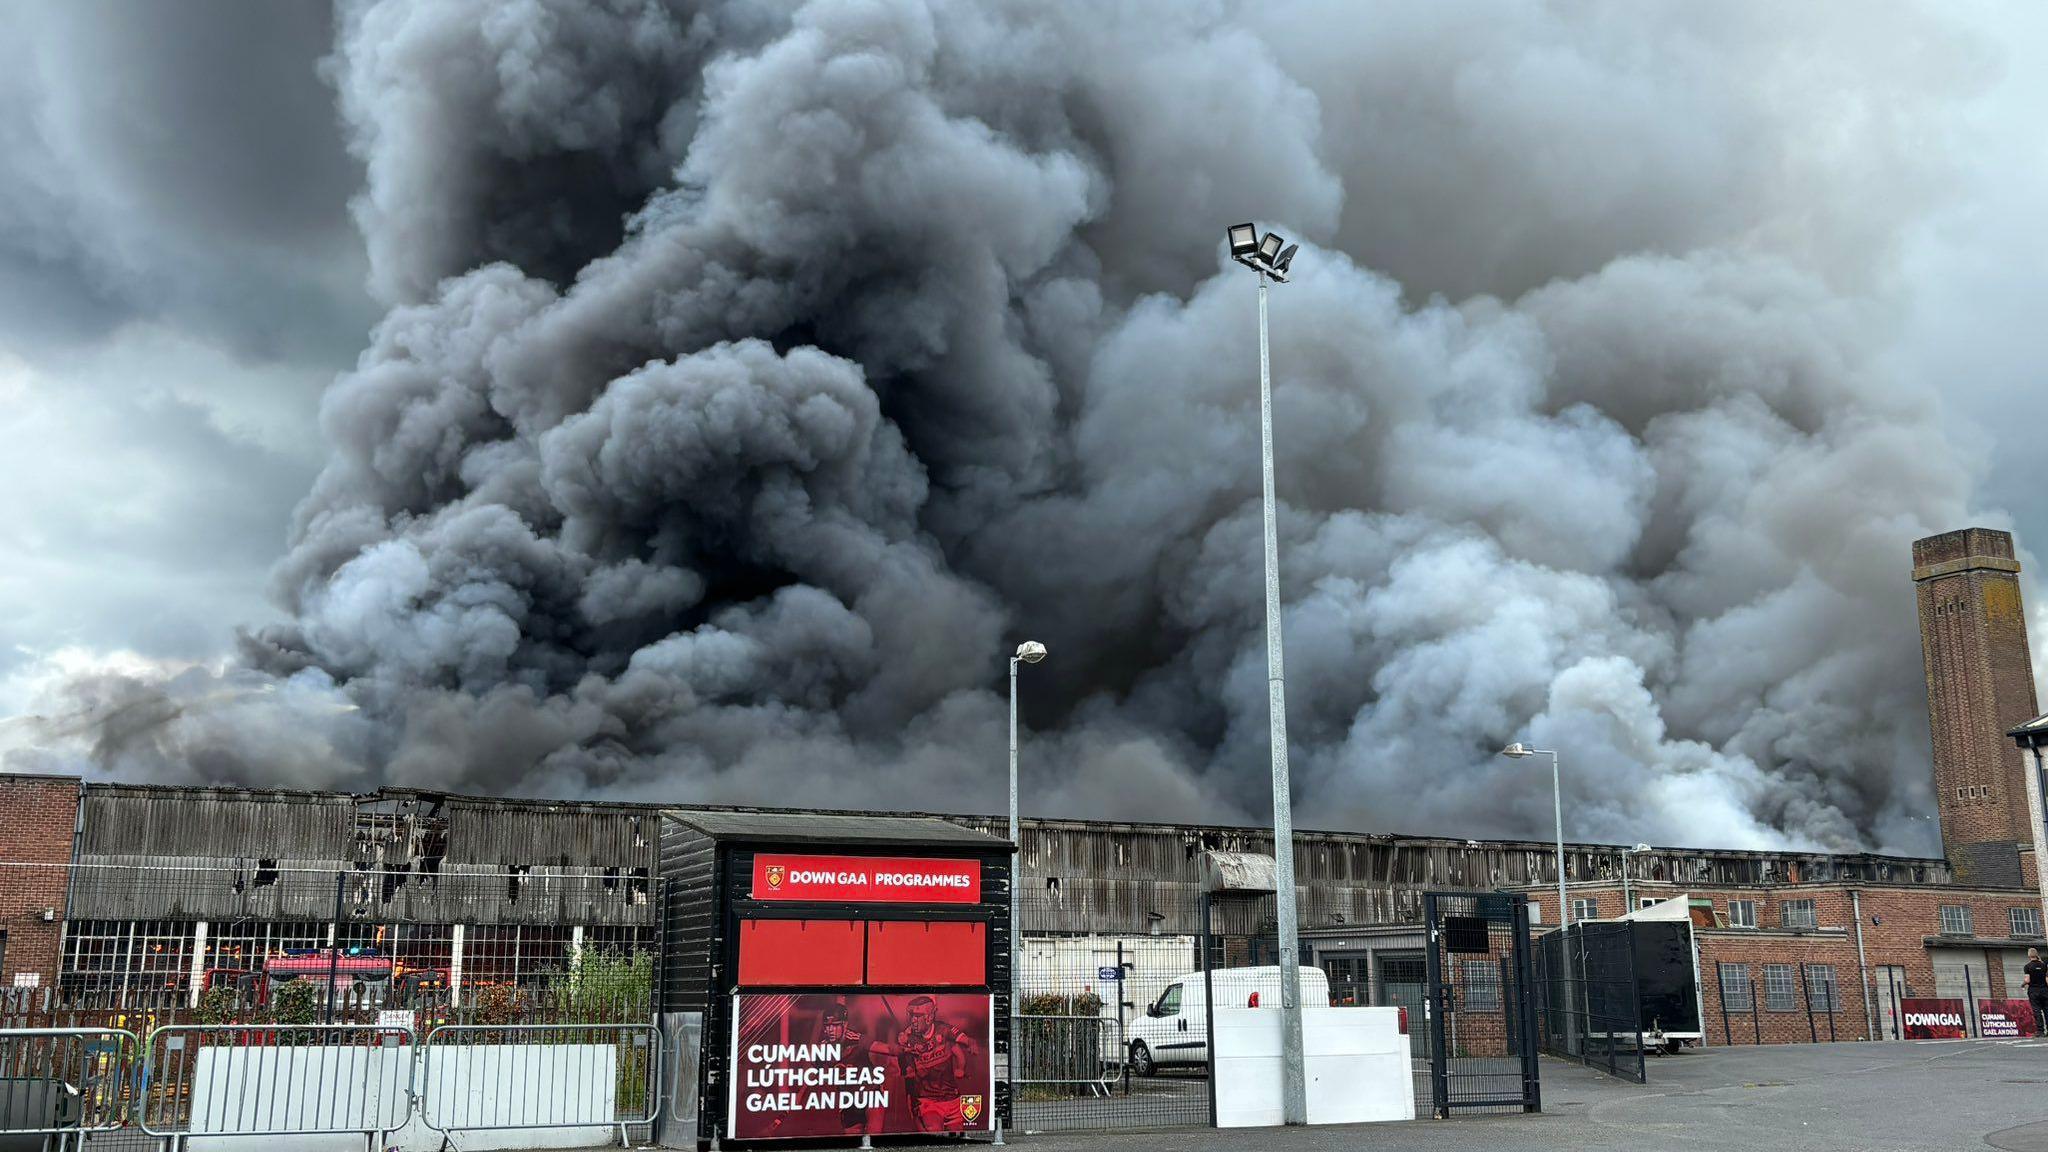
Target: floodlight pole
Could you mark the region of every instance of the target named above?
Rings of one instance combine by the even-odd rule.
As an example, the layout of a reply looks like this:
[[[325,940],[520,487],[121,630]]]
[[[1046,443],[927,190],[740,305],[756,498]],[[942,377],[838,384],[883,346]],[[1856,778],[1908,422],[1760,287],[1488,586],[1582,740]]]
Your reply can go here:
[[[1283,1120],[1290,1125],[1307,1124],[1302,1009],[1300,993],[1297,894],[1293,853],[1281,614],[1278,577],[1277,531],[1268,328],[1267,272],[1255,267],[1259,277],[1260,401],[1265,612],[1269,695],[1269,715],[1279,963],[1282,981],[1283,1055]]]
[[[1013,654],[1009,659],[1008,790],[1008,815],[1009,837],[1012,844],[1010,879],[1010,981],[1007,1073],[1013,1126],[1018,1102],[1016,1071],[1020,1047],[1018,998],[1022,980],[1019,968],[1021,954],[1020,937],[1022,929],[1019,917],[1021,877],[1021,868],[1018,769],[1017,700],[1019,656]],[[1005,1144],[1000,1113],[995,1126],[995,1144]]]

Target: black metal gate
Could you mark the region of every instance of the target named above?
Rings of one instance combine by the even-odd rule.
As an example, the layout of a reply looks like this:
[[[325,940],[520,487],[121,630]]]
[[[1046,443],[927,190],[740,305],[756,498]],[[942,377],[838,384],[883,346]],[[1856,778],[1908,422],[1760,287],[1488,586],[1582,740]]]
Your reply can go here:
[[[1433,1116],[1443,1120],[1459,1112],[1535,1112],[1541,1110],[1539,1065],[1534,1042],[1535,1019],[1526,899],[1519,895],[1492,893],[1427,893],[1424,898],[1424,919],[1427,927],[1426,980],[1431,993],[1426,1011]]]

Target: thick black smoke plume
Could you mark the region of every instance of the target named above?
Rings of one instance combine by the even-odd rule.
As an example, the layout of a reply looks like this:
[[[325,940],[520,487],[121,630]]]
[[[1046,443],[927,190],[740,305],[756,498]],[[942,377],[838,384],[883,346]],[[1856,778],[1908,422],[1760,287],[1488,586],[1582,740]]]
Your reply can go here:
[[[1926,732],[1905,545],[1971,515],[1971,469],[1938,436],[1935,394],[1886,370],[1893,235],[1943,194],[1943,157],[1925,144],[1970,50],[1905,5],[1350,3],[519,2],[346,4],[326,71],[367,182],[352,203],[386,317],[323,407],[332,458],[299,512],[275,585],[294,622],[248,636],[243,669],[168,682],[77,682],[81,701],[122,716],[87,736],[103,763],[178,778],[907,808],[995,807],[1003,776],[1003,656],[1028,637],[1053,653],[1025,674],[1027,808],[1054,814],[1222,820],[1263,816],[1267,753],[1258,533],[1255,283],[1221,256],[1222,226],[1254,215],[1304,244],[1271,309],[1295,794],[1310,824],[1529,835],[1548,827],[1548,781],[1491,753],[1515,737],[1563,750],[1574,836],[1716,844],[1929,847]]]

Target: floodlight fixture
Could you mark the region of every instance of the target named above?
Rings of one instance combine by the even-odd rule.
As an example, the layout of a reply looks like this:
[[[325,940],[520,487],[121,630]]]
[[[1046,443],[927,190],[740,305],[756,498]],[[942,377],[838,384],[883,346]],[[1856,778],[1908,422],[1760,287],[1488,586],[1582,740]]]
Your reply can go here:
[[[1268,232],[1259,243],[1257,250],[1258,257],[1270,266],[1278,255],[1286,242],[1278,233]]]
[[[1227,235],[1230,253],[1233,258],[1243,259],[1250,256],[1258,250],[1259,244],[1256,226],[1251,223],[1230,226],[1227,230]]]

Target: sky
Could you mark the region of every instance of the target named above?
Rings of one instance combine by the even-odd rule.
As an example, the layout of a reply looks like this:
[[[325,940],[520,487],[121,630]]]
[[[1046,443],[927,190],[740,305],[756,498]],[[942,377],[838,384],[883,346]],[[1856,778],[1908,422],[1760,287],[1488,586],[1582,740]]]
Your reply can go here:
[[[1483,759],[1486,744],[1533,733],[1586,747],[1588,836],[1927,849],[1924,715],[1871,722],[1919,706],[1904,539],[1957,517],[2045,540],[2048,204],[2048,11],[2034,4],[1729,6],[1441,6],[1202,3],[1090,25],[1084,5],[932,14],[916,3],[678,4],[12,4],[0,58],[0,682],[0,746],[13,766],[191,779],[759,799],[805,789],[825,803],[989,805],[990,786],[936,783],[999,749],[1000,651],[1030,630],[1054,644],[1026,722],[1061,769],[1043,787],[1048,809],[1255,818],[1263,762],[1253,474],[1218,483],[1188,460],[1242,461],[1244,415],[1217,331],[1249,303],[1214,239],[1241,216],[1300,235],[1310,275],[1276,295],[1282,450],[1293,436],[1290,617],[1304,793],[1328,822],[1419,831],[1539,832],[1548,796]],[[290,702],[108,739],[103,717],[141,694],[217,699],[224,683]],[[1414,798],[1413,764],[1457,765],[1467,782]],[[1919,432],[1936,444],[1924,469],[1889,470]],[[1500,599],[1475,623],[1448,596]],[[807,521],[763,508],[794,491]]]

